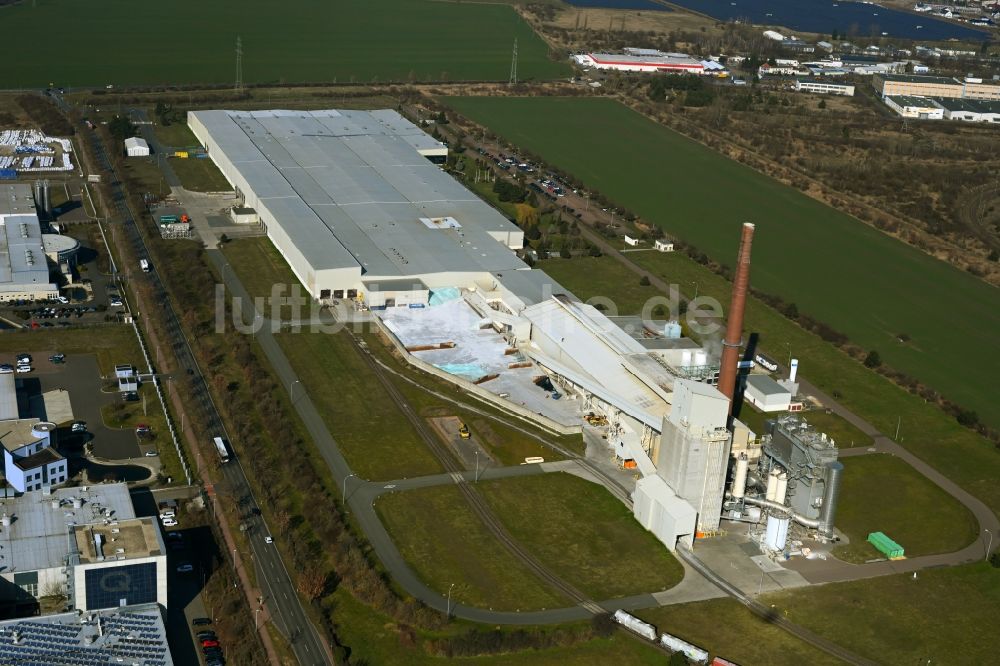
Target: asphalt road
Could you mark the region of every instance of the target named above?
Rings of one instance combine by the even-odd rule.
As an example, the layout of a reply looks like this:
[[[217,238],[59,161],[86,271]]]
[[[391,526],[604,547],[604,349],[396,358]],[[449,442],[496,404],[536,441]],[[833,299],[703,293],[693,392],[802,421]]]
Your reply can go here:
[[[333,663],[320,637],[305,613],[286,568],[277,549],[263,542],[264,534],[269,532],[261,516],[252,516],[250,520],[253,532],[250,541],[252,556],[265,574],[260,586],[267,591],[265,600],[270,612],[272,620],[287,638],[299,663],[308,666]],[[187,386],[190,408],[201,412],[213,431],[204,435],[208,437],[226,433],[224,425],[213,402],[204,378],[187,341],[169,299],[161,299],[167,329],[162,332],[173,346],[179,367],[178,371],[193,379]],[[121,220],[123,233],[119,238],[130,243],[138,256],[147,256],[146,247],[116,176],[109,185],[112,191],[112,204]],[[239,462],[238,451],[234,451],[232,462],[224,466],[224,478],[236,497],[248,497],[256,504],[251,490]],[[102,145],[95,132],[89,132],[84,135],[95,158],[106,171],[115,173]],[[156,271],[136,277],[151,282],[156,293],[167,293]],[[169,173],[169,164],[165,168]]]

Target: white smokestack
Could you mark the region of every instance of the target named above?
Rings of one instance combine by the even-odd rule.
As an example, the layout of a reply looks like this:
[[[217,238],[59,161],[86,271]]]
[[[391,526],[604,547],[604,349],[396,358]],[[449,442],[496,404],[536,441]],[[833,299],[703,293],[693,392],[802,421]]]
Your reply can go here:
[[[798,366],[798,359],[792,359],[790,363],[789,380],[790,383],[794,383],[796,378]]]

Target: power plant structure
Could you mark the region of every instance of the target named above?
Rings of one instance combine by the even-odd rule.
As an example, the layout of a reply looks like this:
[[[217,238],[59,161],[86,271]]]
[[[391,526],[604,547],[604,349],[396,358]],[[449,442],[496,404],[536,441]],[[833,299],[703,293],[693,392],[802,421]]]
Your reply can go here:
[[[731,467],[732,482],[724,506],[724,516],[732,520],[759,523],[766,520],[764,530],[758,534],[766,550],[779,553],[786,548],[790,528],[795,524],[824,542],[834,539],[834,525],[843,469],[834,440],[817,431],[798,415],[789,414],[767,421],[765,433],[757,446],[734,450]]]
[[[760,526],[750,532],[758,537],[763,550],[776,553],[785,551],[792,523],[813,532],[822,540],[834,539],[833,526],[843,466],[838,460],[838,451],[833,440],[815,430],[802,418],[789,414],[766,422],[766,431],[757,442],[744,424],[732,417],[738,376],[744,312],[749,286],[750,264],[754,225],[746,222],[743,227],[719,376],[719,389],[729,400],[729,476],[731,483],[722,506],[723,517],[750,522]],[[789,379],[780,383],[794,394],[797,390],[796,377],[799,361],[790,362]]]

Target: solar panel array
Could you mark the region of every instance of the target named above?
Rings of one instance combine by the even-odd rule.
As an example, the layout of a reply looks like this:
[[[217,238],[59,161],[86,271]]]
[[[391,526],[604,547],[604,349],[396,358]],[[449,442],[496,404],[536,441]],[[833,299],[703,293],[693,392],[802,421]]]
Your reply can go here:
[[[66,623],[30,621],[19,621],[0,627],[0,664],[16,664],[20,666],[105,666],[125,664],[140,666],[172,666],[162,624],[157,616],[122,612],[107,616],[97,616],[83,623],[78,622]]]

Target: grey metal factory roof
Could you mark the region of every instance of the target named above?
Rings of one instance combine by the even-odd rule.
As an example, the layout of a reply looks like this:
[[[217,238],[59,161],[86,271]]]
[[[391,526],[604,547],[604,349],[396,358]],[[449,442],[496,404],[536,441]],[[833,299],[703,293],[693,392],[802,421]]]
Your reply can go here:
[[[47,495],[40,491],[30,491],[18,497],[0,498],[0,512],[12,518],[10,527],[0,528],[0,568],[4,573],[40,570],[64,565],[70,550],[70,526],[113,520],[124,520],[136,518],[126,483],[56,489]],[[74,500],[80,500],[81,508],[74,508]]]
[[[500,236],[518,232],[518,228],[418,152],[441,145],[394,111],[323,111],[191,111],[250,187],[260,213],[270,212],[314,270],[360,267],[366,277],[395,277],[447,272],[483,272],[520,269],[526,266],[490,233]],[[420,219],[447,217],[456,219],[460,228],[429,228]]]
[[[782,386],[768,375],[760,374],[752,374],[747,377],[747,383],[748,387],[752,386],[757,391],[764,395],[775,395],[788,394],[789,390]]]
[[[41,285],[48,285],[54,288],[50,281],[48,267],[42,241],[41,231],[35,208],[31,186],[20,184],[0,186],[0,221],[5,231],[0,236],[0,291],[21,291],[20,285],[30,285],[34,287]]]
[[[521,299],[528,305],[533,305],[547,300],[555,295],[564,294],[576,300],[575,296],[552,278],[541,270],[509,270],[502,273],[495,273],[494,276],[498,282]]]
[[[48,666],[106,666],[125,664],[136,666],[172,666],[173,662],[167,641],[163,617],[157,604],[144,604],[83,613],[74,612],[4,621],[0,623],[0,664],[44,664]]]

